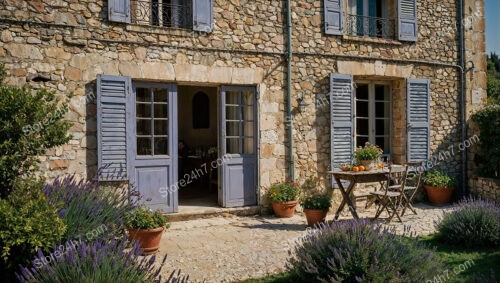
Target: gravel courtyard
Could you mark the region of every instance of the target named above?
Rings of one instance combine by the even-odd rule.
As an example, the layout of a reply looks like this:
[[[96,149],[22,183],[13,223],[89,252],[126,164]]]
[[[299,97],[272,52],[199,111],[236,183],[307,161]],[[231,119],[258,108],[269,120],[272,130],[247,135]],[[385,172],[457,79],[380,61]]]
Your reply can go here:
[[[181,269],[183,273],[189,274],[191,282],[235,282],[246,279],[263,277],[267,275],[281,272],[285,270],[288,253],[294,242],[307,233],[305,216],[297,213],[294,217],[286,219],[280,219],[273,216],[263,216],[241,217],[230,215],[207,219],[202,219],[180,222],[174,222],[163,236],[159,255],[168,254],[167,264],[164,269],[164,276],[170,273],[173,269]],[[404,215],[404,223],[392,222],[388,225],[395,226],[398,232],[402,232],[405,226],[418,235],[426,235],[434,232],[434,220],[438,219],[449,207],[436,207],[418,203],[417,208],[418,215]],[[374,214],[373,209],[361,213],[362,216],[370,216]],[[346,219],[351,217],[345,210],[341,218]],[[333,217],[333,212],[326,218],[330,221]]]

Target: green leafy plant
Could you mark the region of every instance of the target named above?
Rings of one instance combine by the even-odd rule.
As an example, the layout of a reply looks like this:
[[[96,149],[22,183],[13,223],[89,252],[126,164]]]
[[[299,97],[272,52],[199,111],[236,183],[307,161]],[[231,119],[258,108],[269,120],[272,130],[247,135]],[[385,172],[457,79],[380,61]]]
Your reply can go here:
[[[454,179],[448,174],[444,172],[435,170],[436,171],[430,171],[425,175],[424,180],[424,184],[429,186],[436,187],[445,187],[450,188],[455,187],[456,183]]]
[[[273,184],[272,184],[268,191],[267,196],[269,200],[276,202],[281,202],[297,200],[301,192],[300,186],[296,183],[290,180]]]
[[[500,178],[500,104],[489,105],[472,115],[471,119],[478,125],[480,131],[479,140],[480,150],[478,156],[476,171],[480,176],[485,177]]]
[[[307,209],[328,210],[331,206],[331,198],[329,195],[323,194],[325,195],[317,195],[305,196],[301,198],[300,203],[303,207],[303,208]]]
[[[66,231],[66,226],[57,213],[59,209],[48,201],[50,200],[42,193],[42,182],[30,180],[16,180],[11,194],[5,199],[0,199],[0,250],[3,263],[1,266],[8,268],[6,273],[12,273],[13,269],[18,267],[18,264],[25,264],[32,260],[38,249],[47,250],[57,244],[63,237]]]
[[[153,211],[149,209],[141,207],[135,209],[126,213],[125,218],[125,226],[130,229],[154,229],[162,227],[169,227],[168,221],[168,217],[159,211]]]
[[[355,150],[354,155],[354,159],[358,162],[362,160],[377,160],[381,155],[383,151],[381,148],[376,145],[373,145],[368,142],[367,142],[364,147],[359,147]]]
[[[56,99],[55,93],[43,89],[35,91],[26,86],[20,87],[11,87],[3,84],[4,67],[0,65],[0,197],[5,198],[11,191],[16,177],[29,175],[35,171],[39,162],[37,156],[45,153],[47,149],[67,143],[71,137],[66,134],[71,124],[63,119],[68,109],[67,104],[67,99],[63,101]]]

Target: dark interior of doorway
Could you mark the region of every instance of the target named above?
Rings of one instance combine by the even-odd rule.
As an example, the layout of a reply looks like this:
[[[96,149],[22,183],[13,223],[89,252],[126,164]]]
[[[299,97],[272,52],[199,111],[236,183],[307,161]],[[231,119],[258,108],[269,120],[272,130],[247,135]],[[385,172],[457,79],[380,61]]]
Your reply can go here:
[[[179,185],[183,179],[186,186],[181,186],[178,193],[179,201],[179,212],[197,212],[200,208],[213,207],[219,207],[218,202],[218,187],[219,183],[216,162],[218,151],[217,139],[218,135],[217,106],[217,97],[218,89],[214,87],[186,86],[178,86],[178,122],[179,144]]]

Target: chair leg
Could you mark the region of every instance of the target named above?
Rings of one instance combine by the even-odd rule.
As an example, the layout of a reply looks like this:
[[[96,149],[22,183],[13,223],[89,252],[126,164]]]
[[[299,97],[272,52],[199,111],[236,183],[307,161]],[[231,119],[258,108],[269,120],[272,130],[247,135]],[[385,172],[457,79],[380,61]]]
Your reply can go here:
[[[378,209],[377,210],[376,214],[374,218],[375,219],[373,220],[378,219],[378,218],[383,211],[385,208],[386,210],[387,202],[383,202],[385,201],[382,199],[378,196],[377,195],[377,200],[378,200],[380,204]]]

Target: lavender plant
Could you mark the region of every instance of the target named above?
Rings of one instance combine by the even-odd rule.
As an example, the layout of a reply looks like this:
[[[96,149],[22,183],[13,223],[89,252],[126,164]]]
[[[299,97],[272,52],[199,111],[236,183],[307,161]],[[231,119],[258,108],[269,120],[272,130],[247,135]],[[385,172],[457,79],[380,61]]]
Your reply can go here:
[[[71,238],[80,236],[104,224],[107,227],[105,236],[109,238],[120,238],[123,234],[124,220],[123,216],[129,211],[133,210],[133,204],[128,201],[129,194],[121,190],[114,188],[110,189],[101,185],[96,181],[90,181],[76,180],[74,176],[55,179],[53,183],[45,186],[43,190],[52,203],[60,207],[58,213],[67,226],[66,238]]]
[[[352,220],[344,222],[337,222],[319,227],[316,231],[305,236],[294,249],[293,256],[289,259],[288,266],[297,276],[306,282],[423,282],[441,270],[442,265],[436,254],[416,239],[399,236],[395,234],[395,229],[383,228],[379,225],[372,226],[369,220]]]
[[[470,247],[491,246],[498,246],[500,242],[500,205],[493,201],[468,198],[457,203],[453,211],[444,215],[442,219],[437,223],[438,233],[438,237],[447,242],[452,244],[463,245]]]
[[[20,282],[30,283],[35,282],[39,283],[50,282],[79,282],[83,283],[106,282],[128,282],[132,283],[139,282],[163,282],[160,273],[166,260],[166,256],[161,259],[159,266],[155,265],[156,255],[149,258],[140,256],[141,252],[137,243],[133,244],[132,248],[126,251],[127,243],[124,239],[118,241],[114,240],[108,241],[99,239],[88,244],[83,242],[74,249],[69,249],[56,261],[43,265],[39,268],[35,267],[36,261],[42,261],[46,257],[40,250],[37,258],[33,262],[33,267],[22,267],[20,273],[15,274]],[[189,277],[174,271],[164,282],[188,282]]]

